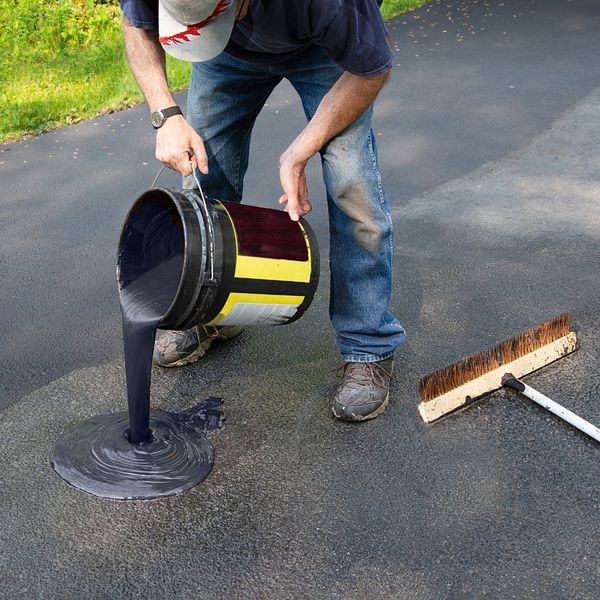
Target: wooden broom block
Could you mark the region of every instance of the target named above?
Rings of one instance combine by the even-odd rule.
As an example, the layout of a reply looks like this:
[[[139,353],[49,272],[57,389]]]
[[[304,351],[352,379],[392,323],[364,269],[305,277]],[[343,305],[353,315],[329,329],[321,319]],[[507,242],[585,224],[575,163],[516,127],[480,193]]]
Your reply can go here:
[[[431,400],[419,403],[418,410],[424,422],[431,422],[481,396],[492,392],[503,387],[502,376],[506,373],[511,373],[517,378],[522,377],[551,363],[566,355],[571,353],[576,349],[577,341],[575,332],[569,332],[568,334],[534,351],[489,372]]]

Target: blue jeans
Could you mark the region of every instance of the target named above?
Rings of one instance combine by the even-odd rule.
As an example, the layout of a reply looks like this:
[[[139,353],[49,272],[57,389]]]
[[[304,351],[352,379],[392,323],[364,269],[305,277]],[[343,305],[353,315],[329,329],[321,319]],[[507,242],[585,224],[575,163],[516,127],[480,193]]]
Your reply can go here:
[[[383,189],[377,165],[377,149],[371,128],[372,106],[363,115],[326,145],[320,152],[327,195],[330,230],[330,317],[336,333],[336,346],[346,362],[373,362],[389,358],[405,338],[405,331],[389,310],[392,282],[392,221],[387,197]],[[261,65],[244,62],[223,53],[210,61],[194,64],[188,96],[188,120],[204,140],[209,160],[209,175],[197,173],[206,195],[223,200],[241,201],[244,175],[247,169],[251,133],[256,117],[275,86],[284,78],[288,79],[300,96],[307,119],[312,117],[322,99],[342,73],[340,67],[316,48],[280,64]]]

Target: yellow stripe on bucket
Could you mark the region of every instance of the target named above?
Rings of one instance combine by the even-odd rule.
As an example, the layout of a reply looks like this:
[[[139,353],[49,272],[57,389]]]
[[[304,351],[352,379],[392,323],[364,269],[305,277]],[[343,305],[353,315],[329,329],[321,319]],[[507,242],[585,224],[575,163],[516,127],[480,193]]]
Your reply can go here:
[[[238,254],[236,262],[235,277],[242,278],[285,281],[307,283],[310,281],[311,269],[311,264],[310,260],[305,262],[298,261],[247,256]]]
[[[219,314],[207,325],[244,325],[275,324],[286,320],[292,316],[304,300],[303,296],[231,292]]]

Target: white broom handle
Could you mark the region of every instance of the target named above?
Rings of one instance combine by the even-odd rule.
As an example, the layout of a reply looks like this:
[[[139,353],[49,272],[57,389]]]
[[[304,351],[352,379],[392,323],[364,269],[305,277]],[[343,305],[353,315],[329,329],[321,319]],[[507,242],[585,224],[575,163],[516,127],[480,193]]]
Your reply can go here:
[[[562,406],[518,379],[513,377],[504,379],[503,383],[511,387],[562,419],[588,435],[594,439],[600,442],[600,429],[567,409]]]

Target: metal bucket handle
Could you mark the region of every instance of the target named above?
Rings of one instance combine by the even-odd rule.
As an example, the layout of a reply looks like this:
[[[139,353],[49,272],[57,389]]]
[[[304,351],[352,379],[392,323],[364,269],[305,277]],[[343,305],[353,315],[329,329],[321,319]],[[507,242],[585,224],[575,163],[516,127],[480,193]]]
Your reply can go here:
[[[214,240],[215,235],[214,232],[213,223],[208,210],[207,201],[198,177],[196,172],[197,166],[196,161],[190,161],[193,176],[198,188],[202,202],[198,203],[201,209],[208,228],[209,246],[210,278],[207,284],[211,285],[215,285],[214,266],[215,255]],[[158,179],[167,165],[163,165],[159,170],[152,183],[151,187],[154,188]]]

